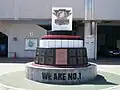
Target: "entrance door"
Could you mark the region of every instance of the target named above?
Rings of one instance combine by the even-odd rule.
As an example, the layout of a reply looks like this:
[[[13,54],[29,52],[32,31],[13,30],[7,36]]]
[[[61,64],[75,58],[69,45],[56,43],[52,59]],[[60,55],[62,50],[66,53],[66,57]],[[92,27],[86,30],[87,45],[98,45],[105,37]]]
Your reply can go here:
[[[0,57],[7,57],[8,55],[8,36],[7,36],[4,34],[0,32]]]

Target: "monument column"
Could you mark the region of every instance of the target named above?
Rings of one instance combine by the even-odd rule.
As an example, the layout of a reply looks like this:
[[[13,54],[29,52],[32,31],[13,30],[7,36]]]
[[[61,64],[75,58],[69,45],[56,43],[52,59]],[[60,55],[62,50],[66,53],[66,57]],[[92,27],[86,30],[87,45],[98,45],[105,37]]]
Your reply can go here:
[[[28,63],[26,66],[26,77],[31,80],[37,81],[45,83],[64,84],[76,84],[88,81],[94,79],[97,75],[97,65],[93,63],[88,62],[87,52],[85,47],[83,47],[83,41],[80,36],[77,36],[73,34],[72,27],[72,9],[71,7],[65,8],[59,7],[55,7],[53,8],[52,9],[52,30],[46,35],[42,36],[39,40],[39,47],[37,47],[36,52],[36,56],[34,62]],[[89,28],[89,23],[88,25],[88,30]]]

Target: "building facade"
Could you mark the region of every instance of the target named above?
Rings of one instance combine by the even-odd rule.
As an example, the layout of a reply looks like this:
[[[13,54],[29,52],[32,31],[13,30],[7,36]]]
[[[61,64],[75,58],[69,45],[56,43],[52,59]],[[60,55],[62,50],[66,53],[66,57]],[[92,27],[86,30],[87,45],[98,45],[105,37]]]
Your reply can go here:
[[[25,50],[25,39],[28,38],[36,38],[38,39],[43,35],[47,33],[46,27],[45,29],[44,26],[50,26],[51,24],[51,17],[52,7],[72,7],[73,9],[73,21],[75,22],[74,29],[76,31],[76,35],[80,35],[83,39],[84,41],[84,45],[87,49],[88,53],[88,57],[91,58],[96,59],[97,57],[97,52],[99,52],[99,50],[100,46],[105,44],[109,46],[110,45],[115,47],[115,46],[119,47],[119,37],[114,37],[115,36],[115,35],[111,35],[111,32],[109,35],[109,31],[104,32],[103,30],[107,27],[110,27],[107,29],[113,30],[112,26],[118,27],[119,30],[119,28],[120,22],[119,24],[120,17],[120,13],[119,8],[120,10],[119,0],[74,0],[76,1],[70,0],[49,0],[51,1],[45,0],[0,0],[0,32],[6,35],[7,37],[6,42],[1,41],[0,45],[4,45],[4,43],[8,45],[5,45],[7,54],[5,54],[6,57],[10,57],[10,54],[14,52],[16,53],[16,57],[30,57],[30,58],[35,56],[35,50]],[[0,51],[1,55],[2,57],[2,51]],[[110,40],[114,40],[112,41],[112,45]],[[120,31],[116,31],[114,33],[118,32]],[[91,40],[89,42],[88,38],[89,39]],[[112,39],[109,40],[109,38],[108,37]],[[107,39],[106,36],[106,34],[107,35]],[[100,32],[102,33],[97,33]],[[113,36],[112,38],[110,37]]]

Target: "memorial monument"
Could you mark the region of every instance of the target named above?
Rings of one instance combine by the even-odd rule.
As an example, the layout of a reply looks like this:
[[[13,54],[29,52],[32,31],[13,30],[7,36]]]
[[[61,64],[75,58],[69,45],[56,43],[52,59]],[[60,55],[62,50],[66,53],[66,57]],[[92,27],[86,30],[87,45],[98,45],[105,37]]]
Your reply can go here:
[[[30,79],[31,80],[43,83],[62,84],[75,84],[84,82],[94,79],[97,75],[97,65],[93,63],[88,62],[87,54],[87,50],[86,49],[83,45],[83,41],[80,36],[77,36],[73,34],[72,27],[72,8],[57,7],[53,7],[55,8],[52,8],[52,30],[50,31],[48,31],[47,35],[42,36],[39,41],[39,45],[36,50],[36,56],[34,62],[27,63],[26,66],[26,78]]]

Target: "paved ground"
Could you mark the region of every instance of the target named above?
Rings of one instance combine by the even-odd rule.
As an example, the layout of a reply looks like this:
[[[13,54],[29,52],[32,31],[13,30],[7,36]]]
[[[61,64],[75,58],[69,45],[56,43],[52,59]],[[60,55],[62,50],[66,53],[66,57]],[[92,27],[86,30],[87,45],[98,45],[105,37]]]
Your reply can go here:
[[[61,89],[66,90],[98,90],[111,87],[115,86],[120,84],[120,81],[118,79],[120,76],[120,75],[112,74],[113,73],[101,72],[97,72],[103,76],[97,76],[95,80],[93,80],[90,82],[84,83],[86,84],[74,85],[60,85],[48,84],[40,83],[29,80],[25,78],[25,71],[16,71],[18,72],[14,72],[7,74],[6,74],[2,76],[0,76],[0,82],[3,84],[14,87],[19,88],[23,88],[29,90],[39,90],[37,89],[46,90],[63,90]],[[116,78],[113,78],[114,77]]]
[[[0,63],[25,63],[29,62],[34,61],[34,58],[14,58],[16,59],[12,58],[0,58]]]
[[[24,59],[26,58],[22,59],[11,59],[1,58],[0,61],[0,74],[7,73],[5,72],[9,72],[20,71],[18,70],[23,71],[25,70],[25,63],[28,62],[33,61],[33,59]],[[111,59],[103,59],[101,61],[99,60],[94,62],[97,62],[98,66],[98,70],[101,71],[110,72],[108,73],[116,74],[116,76],[120,75],[120,59],[118,58],[114,59],[115,60]],[[120,90],[120,86],[116,85],[118,86],[115,86],[114,88],[110,88],[106,90]],[[119,77],[117,77],[118,79],[119,82]],[[113,80],[115,80],[114,77]],[[69,89],[72,90],[72,89],[73,88]],[[0,90],[4,90],[2,89],[0,89]],[[85,87],[84,85],[83,88]],[[107,61],[109,60],[109,62]]]

